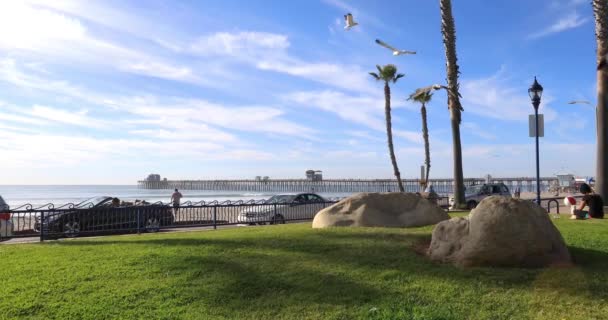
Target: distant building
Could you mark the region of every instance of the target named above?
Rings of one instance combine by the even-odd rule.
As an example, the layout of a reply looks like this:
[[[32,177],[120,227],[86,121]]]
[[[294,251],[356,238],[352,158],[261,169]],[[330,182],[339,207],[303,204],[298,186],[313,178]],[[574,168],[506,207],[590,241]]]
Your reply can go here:
[[[152,182],[160,182],[161,180],[161,176],[158,174],[149,174],[145,181]]]
[[[322,175],[322,171],[318,170],[316,170],[314,176],[314,181],[322,181],[323,179]]]
[[[306,179],[312,181],[314,181],[315,173],[315,171],[313,170],[307,170],[306,173]]]
[[[322,171],[318,170],[307,170],[306,173],[306,179],[310,181],[322,181]]]
[[[255,179],[257,181],[261,181],[262,177],[260,176],[256,176]]]
[[[269,177],[267,176],[265,176],[261,179],[264,181],[268,181],[269,179]]]

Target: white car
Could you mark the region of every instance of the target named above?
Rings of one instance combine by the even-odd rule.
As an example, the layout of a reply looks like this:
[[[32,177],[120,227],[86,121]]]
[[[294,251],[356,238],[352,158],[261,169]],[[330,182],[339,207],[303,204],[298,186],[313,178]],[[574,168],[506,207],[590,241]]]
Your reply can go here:
[[[497,195],[511,198],[511,194],[507,186],[503,183],[493,183],[491,184],[486,184],[474,185],[466,187],[465,194],[465,201],[467,208],[471,210],[476,207],[479,202],[485,198],[491,196]],[[451,208],[453,208],[454,202],[454,198],[450,196],[449,203]]]
[[[6,203],[0,195],[0,238],[5,238],[13,236],[14,226],[11,220],[10,213],[8,213],[10,207]]]
[[[252,225],[257,224],[283,224],[289,220],[309,220],[313,219],[316,213],[327,206],[327,201],[317,194],[309,193],[303,193],[299,194],[286,194],[276,195],[267,200],[264,205],[256,205],[241,211],[237,219],[237,223],[243,223]]]

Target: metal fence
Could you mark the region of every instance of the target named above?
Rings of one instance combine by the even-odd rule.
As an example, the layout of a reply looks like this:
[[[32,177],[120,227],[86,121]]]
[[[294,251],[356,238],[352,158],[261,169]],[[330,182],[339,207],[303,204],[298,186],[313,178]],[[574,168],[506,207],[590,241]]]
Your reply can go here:
[[[214,227],[241,224],[253,225],[276,224],[299,221],[311,221],[317,212],[336,203],[337,199],[332,200],[301,202],[269,202],[265,200],[236,201],[186,202],[177,207],[160,202],[152,204],[116,207],[75,204],[67,204],[57,208],[52,204],[38,207],[24,205],[0,214],[0,240],[12,237],[39,237],[41,241],[49,239],[94,235],[154,232],[164,229],[191,227]],[[438,206],[448,209],[448,197],[438,198]]]
[[[56,208],[52,203],[41,207],[25,205],[3,213],[0,228],[0,238],[15,237],[40,237],[41,240],[92,235],[151,232],[169,228],[196,227],[210,226],[215,228],[222,225],[247,224],[253,225],[270,224],[281,224],[290,221],[312,220],[318,211],[337,202],[337,200],[300,203],[296,202],[271,202],[250,200],[252,201],[198,202],[186,202],[177,207],[159,202],[152,204],[118,207],[105,206],[97,207],[92,204],[88,206],[69,204]]]

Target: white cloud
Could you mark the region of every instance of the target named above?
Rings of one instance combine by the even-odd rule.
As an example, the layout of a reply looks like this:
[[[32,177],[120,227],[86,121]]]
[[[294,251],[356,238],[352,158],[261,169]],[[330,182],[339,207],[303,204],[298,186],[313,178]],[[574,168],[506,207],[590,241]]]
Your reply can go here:
[[[409,131],[403,130],[397,130],[393,129],[393,132],[394,136],[402,138],[410,142],[417,144],[423,144],[424,142],[422,135],[422,132]]]
[[[126,71],[142,75],[180,81],[196,83],[202,83],[202,79],[192,73],[194,71],[187,67],[181,66],[175,66],[155,61],[145,61],[141,62],[128,62],[121,64],[120,68]]]
[[[324,111],[334,113],[339,117],[345,120],[359,124],[377,130],[383,130],[385,126],[384,122],[380,115],[382,115],[382,100],[368,97],[359,97],[347,95],[341,92],[327,90],[316,92],[296,92],[285,95],[286,101],[296,103],[305,106],[314,107]]]
[[[151,139],[159,139],[157,141],[162,144],[169,143],[165,140],[178,141],[182,141],[187,142],[196,141],[205,143],[209,142],[216,143],[222,142],[223,143],[237,141],[237,138],[233,135],[212,128],[203,124],[195,125],[191,123],[184,123],[180,124],[175,122],[169,122],[171,123],[158,125],[159,128],[137,129],[128,131],[130,134]]]
[[[195,53],[203,55],[229,55],[239,57],[256,59],[265,55],[274,53],[281,56],[290,44],[286,35],[263,32],[249,32],[245,31],[235,33],[223,32],[214,33],[206,37],[202,37],[192,44],[191,50]]]
[[[463,97],[462,102],[465,111],[482,116],[501,120],[518,121],[527,121],[529,114],[533,113],[533,108],[525,86],[516,86],[511,83],[509,78],[505,76],[505,70],[501,69],[495,74],[489,77],[474,79],[463,79],[460,91]],[[545,90],[539,110],[544,113],[546,121],[552,121],[556,116],[556,112],[547,106],[553,99]]]
[[[553,34],[576,28],[590,21],[589,17],[582,17],[578,12],[574,11],[561,18],[549,26],[540,31],[529,36],[530,39],[535,39],[539,38]]]
[[[27,56],[35,55],[55,63],[66,64],[81,63],[81,67],[87,66],[96,66],[111,67],[126,72],[166,79],[208,85],[212,82],[206,82],[193,75],[193,71],[188,67],[156,57],[143,50],[121,46],[93,35],[82,21],[58,11],[22,2],[8,1],[1,1],[0,6],[0,48],[12,53]]]
[[[83,109],[76,112],[71,112],[61,109],[45,106],[35,105],[29,110],[24,110],[24,113],[34,117],[40,118],[60,123],[95,128],[107,127],[108,123],[99,119],[93,118],[87,115],[88,111]]]
[[[23,125],[52,126],[50,125],[60,126],[65,124],[90,128],[103,128],[109,125],[108,121],[88,116],[88,110],[84,109],[76,111],[69,111],[65,109],[40,105],[35,105],[30,107],[10,105],[5,103],[0,102],[0,120],[16,123]]]
[[[32,50],[43,50],[52,48],[56,48],[56,42],[72,42],[85,40],[86,36],[86,29],[78,20],[47,10],[42,10],[33,8],[16,1],[3,1],[0,7],[0,47],[8,48]]]
[[[328,29],[331,34],[333,35],[342,30],[343,20],[339,18],[335,18],[332,24],[328,25]]]
[[[314,139],[314,130],[283,118],[285,112],[277,108],[258,106],[226,106],[199,99],[162,99],[154,97],[124,99],[117,103],[125,106],[125,110],[137,116],[144,121],[154,119],[159,126],[176,130],[193,130],[202,124],[239,131],[268,133],[293,136],[309,139]],[[218,133],[214,134],[226,140],[231,140],[228,136]]]
[[[4,121],[14,122],[22,124],[41,125],[45,125],[49,123],[46,121],[41,120],[37,119],[33,119],[30,117],[21,116],[12,114],[6,114],[0,113],[0,120],[6,120]]]
[[[126,160],[141,159],[154,159],[158,161],[180,158],[184,161],[193,160],[201,161],[216,160],[266,160],[271,159],[275,156],[269,152],[247,148],[240,148],[226,147],[220,144],[206,142],[186,141],[174,141],[168,144],[148,139],[136,139],[122,138],[118,139],[98,138],[87,136],[74,136],[49,134],[16,133],[14,132],[0,131],[0,146],[4,152],[11,153],[12,157],[0,157],[0,166],[5,169],[18,168],[27,168],[31,170],[39,168],[64,168],[68,166],[94,162],[109,163]]]
[[[378,91],[372,84],[371,79],[368,74],[357,65],[349,65],[327,62],[309,62],[292,55],[288,51],[290,44],[286,35],[263,32],[238,32],[234,33],[218,32],[198,39],[192,46],[192,52],[202,56],[208,56],[213,55],[223,57],[228,56],[239,61],[250,65],[260,70],[277,72],[342,89],[350,91],[371,93]]]
[[[355,130],[355,131],[350,130],[345,132],[345,134],[352,136],[356,138],[374,141],[383,141],[383,139],[378,136],[374,135],[371,133],[367,131],[359,131]]]
[[[497,139],[496,135],[492,133],[492,130],[488,130],[488,127],[484,128],[486,129],[480,127],[477,123],[469,122],[462,122],[461,127],[465,130],[462,130],[466,133],[472,134],[486,140],[495,140]]]
[[[554,126],[555,130],[561,139],[571,141],[576,141],[580,139],[578,133],[585,131],[585,129],[592,132],[596,132],[595,123],[588,125],[587,119],[578,113],[574,113],[560,113],[558,117]],[[593,112],[592,108],[588,108],[588,111],[591,115]]]
[[[363,152],[351,150],[337,150],[333,151],[329,151],[323,154],[323,158],[335,160],[338,159],[347,159],[351,161],[355,159],[376,159],[379,155],[375,152]]]
[[[381,131],[386,130],[384,115],[384,97],[380,96],[360,95],[361,96],[349,95],[338,91],[328,90],[323,91],[309,91],[293,92],[283,96],[285,101],[299,104],[305,106],[317,108],[327,112],[333,113],[342,119],[365,126],[372,129]],[[404,102],[399,102],[397,98],[394,107],[403,106]]]
[[[25,67],[17,63],[14,59],[5,58],[0,60],[0,81],[8,83],[20,89],[33,89],[43,91],[51,94],[55,96],[75,98],[86,102],[98,105],[111,105],[112,101],[106,95],[97,93],[74,85],[66,81],[51,79],[47,75],[41,76],[40,71],[41,67],[37,65],[35,69]]]
[[[358,66],[352,65],[343,65],[331,63],[310,63],[295,59],[287,59],[283,61],[277,61],[267,60],[259,61],[256,65],[259,69],[273,71],[283,73],[328,85],[345,90],[359,92],[372,93],[378,90],[372,85],[368,74]]]

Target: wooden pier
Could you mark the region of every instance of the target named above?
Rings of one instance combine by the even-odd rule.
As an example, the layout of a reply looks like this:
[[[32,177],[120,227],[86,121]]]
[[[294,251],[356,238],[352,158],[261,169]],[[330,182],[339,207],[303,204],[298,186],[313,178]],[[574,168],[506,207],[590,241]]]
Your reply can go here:
[[[166,189],[195,190],[228,191],[271,192],[308,192],[331,193],[378,192],[389,192],[399,190],[395,179],[330,179],[319,181],[313,181],[305,179],[273,179],[271,180],[188,180],[138,181],[138,187],[145,189]],[[517,187],[523,192],[532,192],[536,190],[536,179],[524,177],[522,178],[492,178],[491,181],[495,183],[501,182],[507,185],[512,191]],[[435,191],[440,194],[451,194],[453,189],[453,179],[429,179]],[[403,183],[407,192],[420,192],[420,179],[404,179]],[[554,177],[541,178],[541,190],[546,191],[551,184],[558,180]],[[474,178],[465,180],[465,186],[485,183],[485,179]]]

